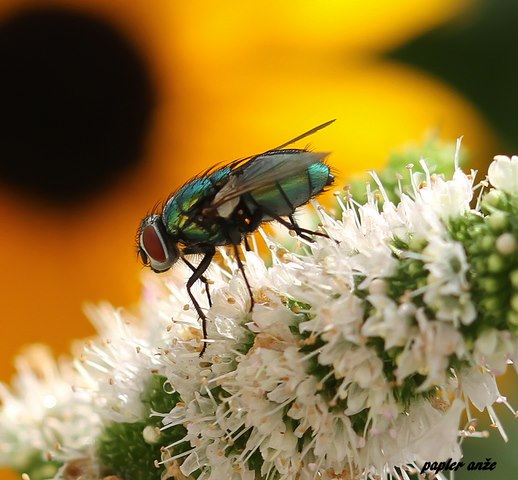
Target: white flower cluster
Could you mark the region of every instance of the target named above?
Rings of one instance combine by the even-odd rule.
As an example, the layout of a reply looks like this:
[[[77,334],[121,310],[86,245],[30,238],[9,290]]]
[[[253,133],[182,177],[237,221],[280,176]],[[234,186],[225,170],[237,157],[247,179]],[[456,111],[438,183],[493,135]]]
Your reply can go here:
[[[92,392],[73,390],[73,386],[79,378],[69,362],[64,361],[57,364],[53,359],[48,349],[41,345],[34,345],[18,358],[16,366],[18,372],[11,389],[0,383],[0,465],[7,466],[22,472],[31,464],[38,464],[37,472],[43,479],[46,472],[53,472],[52,466],[47,467],[45,462],[65,462],[86,455],[93,455],[92,440],[100,433],[101,421],[92,406]]]
[[[236,352],[233,363],[227,354],[226,371],[216,373],[209,367],[203,371],[205,388],[192,400],[174,408],[164,423],[188,425],[186,438],[193,447],[180,467],[185,476],[201,470],[198,479],[255,478],[248,464],[256,456],[259,460],[262,478],[327,478],[377,475],[398,477],[402,465],[420,465],[428,459],[459,458],[458,427],[461,413],[470,399],[482,411],[500,398],[487,355],[481,360],[478,344],[471,353],[460,327],[473,323],[477,314],[469,292],[467,256],[461,243],[450,238],[447,221],[470,211],[474,179],[458,170],[450,182],[428,173],[425,166],[425,180],[410,195],[402,194],[399,206],[385,200],[381,213],[373,195],[366,205],[355,206],[350,198],[343,208],[343,219],[336,221],[321,210],[322,224],[330,237],[308,245],[311,255],[281,252],[270,269],[260,268],[254,253],[245,253],[254,289],[262,300],[247,318],[247,299],[243,284],[238,299],[225,287],[219,291],[241,306],[236,317],[246,319],[254,335],[253,345],[244,355]],[[395,297],[389,292],[403,260],[421,269],[421,282]],[[213,331],[204,361],[219,366],[219,332]],[[502,363],[516,355],[518,343],[513,340],[497,351],[495,361]],[[219,302],[208,314],[211,324],[224,323],[230,312],[219,315]],[[415,382],[413,396],[401,403],[402,388]],[[392,372],[384,370],[384,355],[395,353]],[[452,357],[462,362],[463,369],[451,372]],[[209,393],[215,383],[224,393],[219,398]],[[470,389],[465,386],[483,385],[487,388]]]
[[[105,305],[95,313],[100,339],[87,342],[75,363],[79,376],[72,379],[78,396],[88,391],[91,412],[82,433],[91,435],[90,442],[63,431],[60,443],[77,452],[76,459],[92,456],[100,424],[133,423],[154,419],[161,428],[143,428],[144,442],[158,446],[155,471],[147,478],[266,480],[406,478],[410,468],[420,469],[425,462],[461,459],[460,438],[473,434],[471,423],[459,432],[460,417],[465,412],[471,422],[470,404],[487,412],[499,427],[492,404],[506,402],[497,389],[495,379],[518,354],[518,337],[513,326],[518,303],[508,298],[507,315],[496,327],[483,321],[496,311],[477,288],[493,285],[473,275],[472,252],[480,252],[462,237],[466,221],[468,233],[489,224],[500,255],[514,255],[517,234],[494,207],[481,211],[482,191],[473,209],[473,191],[489,187],[487,180],[474,187],[474,172],[467,176],[458,167],[451,181],[430,173],[423,161],[421,175],[409,168],[412,189],[402,194],[398,205],[390,202],[376,174],[372,174],[380,189],[361,206],[348,196],[338,200],[343,213],[338,221],[317,206],[323,230],[330,238],[316,237],[314,243],[299,239],[299,248],[291,252],[261,230],[262,238],[270,249],[273,264],[267,267],[256,252],[242,252],[256,303],[251,312],[249,294],[235,261],[221,249],[221,259],[209,271],[212,308],[206,303],[209,344],[200,359],[201,334],[197,315],[190,306],[184,283],[189,273],[178,268],[166,276],[147,274],[140,321]],[[518,204],[518,158],[496,157],[488,172],[493,204],[504,195],[511,210]],[[12,415],[13,406],[26,401],[5,391],[0,418],[3,425],[46,423],[49,415],[40,406],[36,414]],[[163,396],[171,408],[159,411],[144,401],[142,394],[154,375],[164,379]],[[496,261],[479,262],[518,290],[518,273],[493,266]],[[82,403],[70,394],[66,397],[73,421],[81,414]],[[92,458],[100,470],[124,477],[121,468],[104,464],[102,459]],[[0,432],[0,450],[14,443],[10,428]],[[196,285],[195,294],[200,300],[205,297],[204,285]],[[42,439],[32,448],[43,451],[49,447]]]

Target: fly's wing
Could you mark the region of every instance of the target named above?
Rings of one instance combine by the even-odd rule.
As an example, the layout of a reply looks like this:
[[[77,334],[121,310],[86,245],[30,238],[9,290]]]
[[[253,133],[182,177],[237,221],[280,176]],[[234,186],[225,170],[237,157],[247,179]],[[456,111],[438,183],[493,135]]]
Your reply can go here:
[[[328,126],[336,121],[336,119],[332,119],[311,129],[284,143],[265,152],[260,154],[247,157],[236,160],[227,165],[227,167],[237,172],[242,169],[247,167],[249,161],[254,160],[265,155],[273,153],[277,154],[280,150],[294,143],[307,137],[312,135],[318,131]]]
[[[315,133],[320,130],[328,126],[336,121],[336,119],[332,119],[311,129],[308,131],[288,141],[281,145],[276,147],[269,151],[271,151],[280,150],[284,148],[289,145],[290,145]]]
[[[227,217],[231,214],[239,201],[241,195],[285,179],[300,173],[313,164],[321,162],[329,153],[325,152],[312,152],[305,150],[273,150],[255,157],[232,175],[229,180],[214,197],[210,209],[217,210],[220,216]]]
[[[215,196],[209,209],[211,211],[217,210],[219,215],[226,218],[231,214],[239,202],[239,197],[246,193],[299,173],[313,164],[322,161],[329,153],[310,152],[306,150],[282,150],[287,146],[311,135],[333,123],[334,119],[317,126],[290,140],[262,154],[235,161],[228,165],[232,172],[229,180]]]

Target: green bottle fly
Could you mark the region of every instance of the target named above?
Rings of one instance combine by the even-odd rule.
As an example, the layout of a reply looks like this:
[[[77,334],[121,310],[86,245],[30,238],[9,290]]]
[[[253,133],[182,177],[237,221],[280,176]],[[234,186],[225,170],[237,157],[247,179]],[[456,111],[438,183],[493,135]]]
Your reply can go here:
[[[144,263],[157,273],[167,271],[180,257],[193,272],[187,283],[187,291],[202,322],[203,337],[206,341],[206,316],[190,289],[198,279],[206,283],[209,307],[211,303],[207,281],[203,275],[210,263],[218,246],[233,245],[237,261],[246,283],[253,308],[253,297],[251,288],[244,271],[237,247],[264,222],[277,221],[306,239],[312,234],[325,235],[298,227],[293,215],[295,210],[319,194],[335,180],[330,168],[325,162],[327,153],[309,151],[305,149],[285,149],[291,144],[310,135],[335,121],[331,120],[269,151],[230,163],[222,167],[209,169],[189,181],[170,197],[165,204],[161,213],[155,213],[143,219],[138,232],[138,251]],[[202,253],[202,259],[196,267],[185,256]],[[205,351],[205,341],[200,354]]]

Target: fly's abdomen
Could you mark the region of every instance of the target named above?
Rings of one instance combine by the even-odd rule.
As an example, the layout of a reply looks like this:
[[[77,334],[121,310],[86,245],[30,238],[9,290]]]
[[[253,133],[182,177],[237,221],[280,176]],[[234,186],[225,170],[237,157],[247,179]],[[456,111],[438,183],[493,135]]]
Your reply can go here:
[[[332,183],[334,178],[330,171],[330,167],[323,163],[318,162],[309,166],[308,168],[287,178],[280,179],[276,182],[272,184],[253,191],[244,197],[244,201],[253,212],[259,208],[265,211],[265,219],[272,216],[267,214],[270,212],[278,216],[284,216],[292,214],[296,208],[305,204],[313,197],[322,192],[324,188]]]

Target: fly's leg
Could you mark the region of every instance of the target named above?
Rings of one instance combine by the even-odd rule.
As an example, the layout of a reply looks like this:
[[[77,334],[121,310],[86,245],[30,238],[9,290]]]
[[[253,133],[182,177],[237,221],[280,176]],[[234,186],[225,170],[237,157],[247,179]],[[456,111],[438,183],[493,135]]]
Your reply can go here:
[[[204,256],[198,266],[194,268],[193,274],[191,276],[188,280],[186,285],[186,289],[196,311],[200,318],[202,327],[203,341],[202,349],[200,353],[200,357],[204,354],[207,344],[207,333],[206,316],[191,290],[191,288],[196,281],[201,279],[211,262],[215,254],[215,248],[213,247],[206,251]]]
[[[315,241],[307,235],[315,235],[324,237],[329,238],[327,234],[320,232],[314,231],[300,227],[296,221],[293,215],[295,208],[284,190],[279,182],[276,182],[276,186],[278,191],[281,195],[284,201],[293,213],[289,215],[288,214],[289,222],[283,219],[278,215],[270,211],[268,211],[262,207],[264,212],[265,210],[269,215],[280,223],[287,227],[287,228],[296,232],[298,236],[308,241]],[[309,189],[311,193],[311,185],[309,185]],[[309,180],[309,173],[308,178]]]
[[[252,234],[259,226],[262,222],[262,216],[259,211],[254,212],[244,203],[238,211],[237,222],[237,232],[233,232],[230,239],[232,243],[239,243],[241,238],[244,244],[246,251],[252,251],[248,237],[248,234]]]
[[[243,238],[243,240],[246,251],[250,251],[252,250],[249,243],[247,236],[245,235]]]
[[[249,311],[251,312],[253,308],[254,304],[254,301],[252,289],[246,275],[242,261],[239,253],[238,246],[238,245],[234,243],[232,244],[238,267],[242,274],[245,281],[246,286],[248,290],[251,302]]]
[[[273,215],[269,213],[269,215],[284,226],[289,230],[293,230],[299,237],[307,241],[314,242],[314,239],[309,236],[309,234],[317,233],[309,230],[303,229],[296,224],[292,218],[291,214],[289,217],[291,221],[287,221],[283,218],[279,216],[273,214]]]
[[[303,238],[306,237],[302,235],[306,234],[328,238],[330,237],[325,233],[311,230],[300,227],[293,216],[294,215],[289,215],[288,217],[291,223],[291,229],[295,231],[299,237],[300,235],[302,239]],[[276,220],[278,221],[277,217]],[[285,222],[288,223],[290,222]]]
[[[209,289],[209,283],[206,277],[202,275],[199,278],[205,285],[206,292],[209,305],[209,307],[212,307],[212,302]],[[186,259],[182,258],[183,262],[195,273],[198,267],[195,266]]]
[[[326,234],[302,228],[296,222],[292,214],[288,216],[290,221],[286,220],[272,211],[263,207],[263,212],[287,228],[287,229],[295,231],[298,236],[303,239],[307,241],[314,242],[314,239],[308,235],[316,235],[323,236],[329,238]]]

